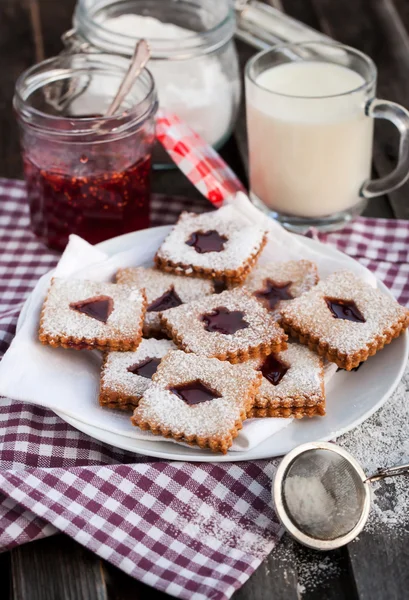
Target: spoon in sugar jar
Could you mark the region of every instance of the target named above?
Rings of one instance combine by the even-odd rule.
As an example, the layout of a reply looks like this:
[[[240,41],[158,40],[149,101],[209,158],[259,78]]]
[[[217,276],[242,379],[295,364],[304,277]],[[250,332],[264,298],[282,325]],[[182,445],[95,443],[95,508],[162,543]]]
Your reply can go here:
[[[400,475],[409,475],[409,463],[388,468],[380,468],[368,478],[359,463],[346,451],[333,443],[316,442],[301,445],[290,452],[283,458],[277,470],[272,487],[272,495],[279,520],[288,533],[298,542],[313,549],[325,551],[338,548],[354,540],[365,526],[369,515],[371,500],[371,482]]]

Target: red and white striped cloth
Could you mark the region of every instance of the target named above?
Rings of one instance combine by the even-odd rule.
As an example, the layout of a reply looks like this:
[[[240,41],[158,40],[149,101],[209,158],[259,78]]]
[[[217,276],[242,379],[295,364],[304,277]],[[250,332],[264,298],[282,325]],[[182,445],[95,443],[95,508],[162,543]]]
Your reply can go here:
[[[218,208],[227,197],[240,191],[247,192],[235,174],[216,151],[187,124],[176,115],[159,108],[156,121],[156,137],[177,166],[207,199]]]
[[[220,600],[229,598],[246,580],[275,545],[279,528],[271,504],[270,487],[276,461],[259,461],[248,463],[198,464],[162,461],[132,454],[100,443],[75,430],[50,411],[8,399],[0,399],[0,549],[5,549],[61,531],[136,578],[174,596],[191,600]],[[3,353],[11,341],[22,304],[39,277],[57,263],[58,255],[39,243],[29,229],[29,219],[23,183],[0,180],[0,348]],[[401,303],[409,304],[409,222],[361,218],[339,233],[319,236],[323,240],[346,252],[367,266],[390,287]],[[181,210],[207,210],[208,202],[158,196],[153,198],[152,225],[174,222]]]

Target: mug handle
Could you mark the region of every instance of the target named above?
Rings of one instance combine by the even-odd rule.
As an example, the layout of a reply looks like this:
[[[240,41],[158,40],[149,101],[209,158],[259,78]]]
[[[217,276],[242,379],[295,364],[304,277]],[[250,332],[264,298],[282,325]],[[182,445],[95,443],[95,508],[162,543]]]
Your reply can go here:
[[[400,105],[390,101],[377,99],[375,98],[367,103],[365,110],[365,114],[369,117],[374,118],[385,119],[393,123],[400,133],[400,137],[398,162],[394,170],[384,177],[374,180],[369,180],[364,183],[360,191],[361,196],[368,199],[390,192],[404,184],[409,177],[409,111]]]

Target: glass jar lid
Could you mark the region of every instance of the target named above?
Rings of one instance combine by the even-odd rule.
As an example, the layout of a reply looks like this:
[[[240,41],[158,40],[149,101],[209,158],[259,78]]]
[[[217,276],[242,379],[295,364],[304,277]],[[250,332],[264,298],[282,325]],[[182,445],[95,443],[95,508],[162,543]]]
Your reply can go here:
[[[114,21],[127,15],[136,15],[153,18],[164,23],[172,24],[186,30],[186,35],[181,30],[176,38],[159,38],[144,31],[143,36],[149,40],[153,59],[186,59],[190,57],[213,52],[231,40],[235,30],[235,14],[230,0],[78,0],[74,16],[74,24],[76,32],[83,39],[99,50],[130,56],[133,52],[136,40],[142,37],[140,30],[135,36],[122,28],[113,26]]]

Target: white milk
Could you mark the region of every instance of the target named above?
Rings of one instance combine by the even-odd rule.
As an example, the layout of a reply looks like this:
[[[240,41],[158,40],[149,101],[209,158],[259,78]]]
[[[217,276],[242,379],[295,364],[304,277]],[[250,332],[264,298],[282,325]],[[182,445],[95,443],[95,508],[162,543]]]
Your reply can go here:
[[[370,176],[373,130],[373,120],[364,114],[365,90],[359,89],[365,82],[361,75],[343,66],[318,61],[286,63],[269,69],[258,76],[256,85],[248,81],[246,85],[251,189],[253,194],[272,210],[296,216],[321,217],[350,208],[359,202],[359,190],[365,180]]]

